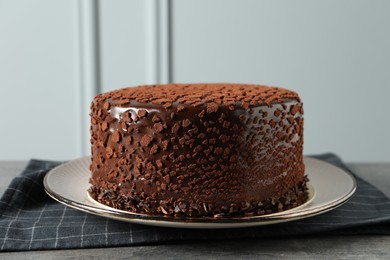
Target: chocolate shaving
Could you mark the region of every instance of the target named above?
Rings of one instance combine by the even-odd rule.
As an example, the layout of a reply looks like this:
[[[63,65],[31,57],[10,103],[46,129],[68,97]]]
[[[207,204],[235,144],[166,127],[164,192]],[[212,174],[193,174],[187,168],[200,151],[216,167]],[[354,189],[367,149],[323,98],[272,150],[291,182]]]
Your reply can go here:
[[[144,135],[141,139],[140,144],[143,146],[148,146],[152,140],[152,137],[148,136],[149,135]]]

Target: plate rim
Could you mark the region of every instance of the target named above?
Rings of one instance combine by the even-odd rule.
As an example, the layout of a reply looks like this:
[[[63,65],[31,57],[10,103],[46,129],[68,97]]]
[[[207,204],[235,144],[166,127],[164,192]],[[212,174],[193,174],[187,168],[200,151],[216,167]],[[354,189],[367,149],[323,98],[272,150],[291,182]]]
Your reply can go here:
[[[100,203],[87,196],[87,191],[85,192],[84,199],[87,199],[92,205],[70,199],[59,194],[50,187],[49,178],[63,167],[78,161],[89,160],[91,156],[85,156],[80,158],[66,162],[52,169],[45,174],[43,182],[45,191],[50,197],[64,205],[86,212],[96,215],[127,222],[157,226],[184,228],[236,228],[265,225],[281,223],[310,217],[327,212],[340,206],[349,200],[355,192],[357,187],[357,183],[355,177],[348,171],[322,160],[311,157],[304,156],[305,164],[311,160],[336,168],[349,177],[352,182],[350,189],[343,195],[332,201],[321,206],[310,209],[310,205],[311,201],[305,203],[302,207],[298,207],[284,211],[266,215],[242,217],[222,218],[214,218],[210,217],[202,218],[176,217],[172,217],[156,215],[151,215],[128,212],[119,210],[105,205],[99,206]],[[309,179],[308,184],[313,187]],[[315,193],[317,192],[314,186]]]

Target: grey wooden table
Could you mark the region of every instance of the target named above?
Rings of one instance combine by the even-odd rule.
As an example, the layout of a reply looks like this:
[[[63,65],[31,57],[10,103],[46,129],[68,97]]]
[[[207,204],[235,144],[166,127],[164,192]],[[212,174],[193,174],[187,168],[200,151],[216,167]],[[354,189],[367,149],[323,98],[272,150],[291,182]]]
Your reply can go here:
[[[5,253],[0,253],[0,259],[81,259],[85,258],[112,259],[152,259],[156,258],[205,259],[238,259],[242,258],[263,259],[277,258],[296,259],[311,259],[315,258],[324,259],[390,259],[390,236],[365,235],[363,236],[316,236],[292,238],[264,239],[257,239],[233,241],[196,242],[177,244],[145,246],[115,248],[95,249],[37,251]],[[377,187],[390,197],[390,163],[349,163],[348,165],[356,174]],[[1,196],[12,178],[20,173],[27,163],[23,161],[0,161],[0,194]]]

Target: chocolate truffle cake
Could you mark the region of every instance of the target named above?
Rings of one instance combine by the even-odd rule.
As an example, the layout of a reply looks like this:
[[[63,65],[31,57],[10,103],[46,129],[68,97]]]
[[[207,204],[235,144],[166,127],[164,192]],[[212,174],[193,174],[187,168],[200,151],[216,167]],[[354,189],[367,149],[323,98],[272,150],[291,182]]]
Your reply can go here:
[[[281,211],[302,204],[307,198],[303,158],[303,110],[301,100],[295,92],[280,88],[257,85],[231,84],[169,84],[167,85],[151,85],[128,88],[97,95],[91,105],[91,132],[92,158],[90,168],[92,175],[90,179],[90,194],[95,200],[112,207],[132,212],[156,215],[187,216],[248,216]]]

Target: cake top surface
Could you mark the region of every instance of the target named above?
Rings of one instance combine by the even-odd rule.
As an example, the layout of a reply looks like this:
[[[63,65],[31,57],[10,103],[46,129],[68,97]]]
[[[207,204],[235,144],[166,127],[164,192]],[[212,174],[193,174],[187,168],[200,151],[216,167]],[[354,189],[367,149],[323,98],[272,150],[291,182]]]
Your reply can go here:
[[[270,86],[249,84],[215,83],[206,84],[198,83],[196,84],[176,84],[154,85],[147,85],[134,87],[130,87],[117,90],[97,95],[94,100],[111,100],[112,104],[118,106],[131,106],[130,102],[149,103],[169,107],[173,104],[183,104],[195,106],[206,103],[213,103],[227,106],[234,105],[238,103],[244,108],[259,105],[270,105],[273,103],[284,103],[284,100],[289,99],[300,101],[298,94],[290,90],[282,88]]]

